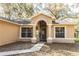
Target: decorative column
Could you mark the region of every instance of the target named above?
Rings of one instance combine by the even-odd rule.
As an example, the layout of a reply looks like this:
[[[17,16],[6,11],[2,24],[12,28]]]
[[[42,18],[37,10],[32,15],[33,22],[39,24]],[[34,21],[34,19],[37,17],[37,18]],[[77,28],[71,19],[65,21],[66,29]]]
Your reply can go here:
[[[52,24],[48,24],[48,32],[47,43],[52,43],[52,39],[53,41],[52,36]]]
[[[33,37],[31,41],[32,43],[36,43],[37,42],[36,35],[36,27],[37,26],[33,25]]]

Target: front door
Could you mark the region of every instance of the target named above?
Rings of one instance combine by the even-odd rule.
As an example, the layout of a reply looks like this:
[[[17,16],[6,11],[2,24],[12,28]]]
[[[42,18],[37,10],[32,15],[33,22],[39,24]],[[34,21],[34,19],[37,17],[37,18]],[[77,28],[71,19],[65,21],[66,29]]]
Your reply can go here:
[[[44,21],[40,21],[38,24],[39,26],[39,40],[45,42],[46,40],[46,33],[47,35],[46,31],[47,33],[46,27],[47,29],[46,23]]]
[[[43,30],[40,30],[39,37],[41,42],[42,41],[46,41],[46,29],[41,29]]]

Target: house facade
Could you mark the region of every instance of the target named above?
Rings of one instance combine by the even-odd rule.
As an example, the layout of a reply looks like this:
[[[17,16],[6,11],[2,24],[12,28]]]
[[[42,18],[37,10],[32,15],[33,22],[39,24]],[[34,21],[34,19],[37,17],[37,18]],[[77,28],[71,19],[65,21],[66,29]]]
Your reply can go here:
[[[74,37],[75,31],[75,27],[76,25],[74,23],[70,22],[69,23],[66,19],[64,23],[64,21],[56,21],[56,18],[53,16],[48,15],[41,13],[39,13],[33,16],[29,19],[26,20],[28,21],[24,20],[19,21],[21,20],[14,21],[14,20],[9,21],[4,18],[1,18],[0,21],[0,46],[3,45],[18,41],[26,41],[34,43],[40,42],[55,43],[53,42],[60,43],[75,43],[75,39],[77,38]]]

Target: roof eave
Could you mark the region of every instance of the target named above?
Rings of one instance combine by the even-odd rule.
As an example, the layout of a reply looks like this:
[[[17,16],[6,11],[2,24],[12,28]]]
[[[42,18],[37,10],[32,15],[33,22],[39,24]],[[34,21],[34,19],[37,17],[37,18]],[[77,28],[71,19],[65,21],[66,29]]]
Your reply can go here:
[[[51,24],[54,25],[72,25],[76,26],[76,24]]]
[[[21,25],[19,24],[14,22],[8,21],[10,20],[0,19],[2,21],[6,22],[17,25]]]

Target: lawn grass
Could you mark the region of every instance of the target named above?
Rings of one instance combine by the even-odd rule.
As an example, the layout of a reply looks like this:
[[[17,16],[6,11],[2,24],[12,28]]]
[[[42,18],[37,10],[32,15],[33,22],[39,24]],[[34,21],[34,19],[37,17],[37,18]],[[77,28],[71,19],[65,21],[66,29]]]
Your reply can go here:
[[[76,42],[79,43],[79,33],[76,39]]]

